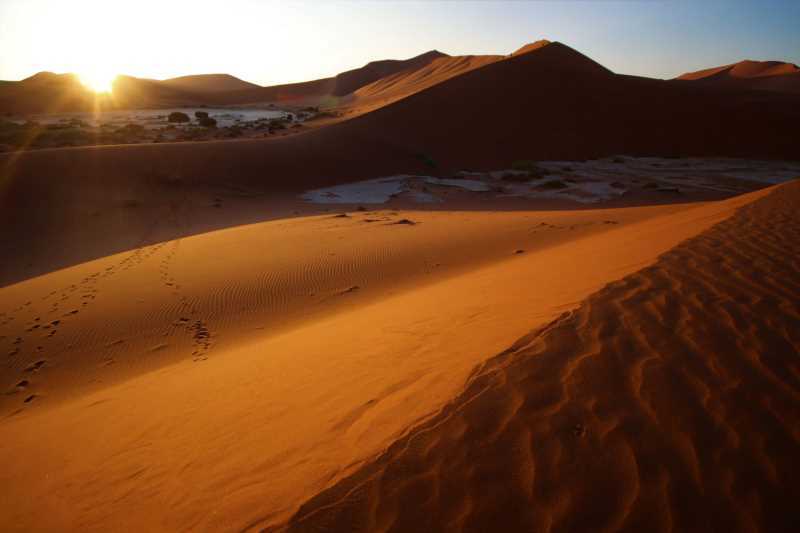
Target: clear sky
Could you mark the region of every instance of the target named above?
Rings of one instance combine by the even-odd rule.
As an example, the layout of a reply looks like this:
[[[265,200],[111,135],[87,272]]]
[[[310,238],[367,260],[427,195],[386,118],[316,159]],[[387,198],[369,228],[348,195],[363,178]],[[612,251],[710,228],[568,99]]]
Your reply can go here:
[[[39,71],[74,72],[99,79],[119,73],[160,79],[187,74],[225,72],[262,85],[315,79],[360,66],[373,59],[406,58],[434,48],[450,54],[505,54],[530,41],[545,38],[566,43],[616,72],[666,78],[688,71],[749,59],[776,59],[800,63],[800,0],[764,1],[723,0],[528,1],[500,2],[430,0],[426,1],[251,0],[0,0],[0,79],[21,79]]]

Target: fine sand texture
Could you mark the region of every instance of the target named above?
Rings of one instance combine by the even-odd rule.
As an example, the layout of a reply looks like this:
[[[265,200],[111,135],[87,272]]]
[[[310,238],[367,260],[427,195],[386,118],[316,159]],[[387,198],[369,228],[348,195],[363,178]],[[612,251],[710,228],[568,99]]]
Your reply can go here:
[[[736,215],[661,256],[657,262],[603,288],[544,328],[534,330],[474,371],[463,391],[436,415],[407,433],[382,455],[304,505],[288,524],[291,531],[796,531],[800,523],[796,475],[800,470],[800,225],[797,214],[800,184],[794,181],[741,209]]]
[[[164,242],[66,268],[0,289],[3,396],[0,405],[0,484],[0,531],[62,530],[237,531],[313,523],[317,501],[340,501],[336,494],[397,451],[400,442],[456,398],[476,366],[555,319],[610,282],[638,272],[670,249],[732,215],[736,209],[770,193],[768,189],[722,201],[642,207],[551,211],[360,211],[251,224]],[[499,428],[522,428],[514,407],[519,398],[558,414],[560,378],[545,371],[554,384],[511,393],[510,408],[501,402],[463,426],[468,430],[489,420]],[[463,474],[482,472],[481,456],[474,447],[499,443],[492,430],[445,452],[458,465]],[[596,415],[612,428],[616,416],[623,422],[629,388],[609,382],[613,396]],[[403,523],[393,508],[387,516],[346,521],[341,530]],[[766,302],[769,321],[797,315],[791,304]],[[586,444],[603,434],[589,414],[569,423],[586,429]],[[463,490],[493,489],[491,474],[464,483]],[[421,482],[419,477],[398,475],[391,494]],[[433,491],[421,527],[438,518]],[[514,449],[499,451],[498,468],[519,457]],[[435,480],[439,466],[421,465],[425,480]],[[611,334],[622,347],[641,337]],[[780,395],[775,397],[776,414],[786,417]],[[611,376],[607,380],[635,380],[636,373]],[[653,402],[662,398],[660,385],[652,386]],[[763,457],[743,448],[746,460]],[[447,438],[460,439],[465,433],[447,431]],[[681,294],[690,305],[696,304],[691,293]],[[791,238],[791,217],[782,237]],[[506,524],[514,525],[517,515],[509,512]],[[759,343],[757,329],[746,337]],[[576,490],[590,490],[576,478]],[[504,479],[497,491],[511,490]],[[708,319],[709,328],[726,322]],[[393,496],[378,497],[389,506]],[[458,505],[470,509],[466,496]],[[759,256],[755,266],[771,259]],[[659,296],[649,306],[664,304]]]

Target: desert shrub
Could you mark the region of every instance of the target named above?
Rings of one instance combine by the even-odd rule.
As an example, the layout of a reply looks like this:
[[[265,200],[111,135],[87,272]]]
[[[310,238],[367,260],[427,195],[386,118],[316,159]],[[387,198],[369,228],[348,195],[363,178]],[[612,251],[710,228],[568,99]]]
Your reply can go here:
[[[271,119],[268,124],[270,130],[274,130],[285,129],[286,127],[286,123],[284,119]]]
[[[185,123],[191,121],[188,115],[182,112],[171,112],[168,117],[168,122],[175,123]]]
[[[427,154],[421,153],[422,154],[417,154],[417,158],[426,166],[429,168],[434,169],[438,168],[437,164],[433,157]]]
[[[205,117],[199,117],[198,122],[199,125],[206,128],[216,128],[217,124],[217,121],[213,118],[207,116]]]
[[[194,114],[195,116],[198,120],[206,118],[210,117],[209,116],[208,112],[200,111],[196,111]]]
[[[294,118],[293,114],[289,113],[284,118],[288,121],[293,121],[294,119]]]

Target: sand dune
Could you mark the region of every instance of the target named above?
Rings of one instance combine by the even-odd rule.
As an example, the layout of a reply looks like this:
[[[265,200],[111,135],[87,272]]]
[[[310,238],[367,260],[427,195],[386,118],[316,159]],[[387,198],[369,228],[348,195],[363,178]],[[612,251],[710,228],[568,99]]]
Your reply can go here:
[[[95,99],[93,94],[81,84],[77,76],[70,74],[56,74],[49,72],[41,72],[20,81],[8,81],[0,82],[0,111],[7,113],[52,112],[68,110],[89,110],[93,108]]]
[[[353,110],[352,114],[361,114],[389,104],[442,82],[446,80],[491,63],[502,60],[504,56],[484,55],[486,56],[463,56],[441,57],[421,68],[411,68],[389,76],[384,77],[379,80],[364,86],[353,92],[349,99],[345,99],[340,106],[349,111]]]
[[[162,84],[182,89],[193,91],[218,93],[220,92],[239,91],[251,89],[257,89],[261,87],[253,83],[247,82],[228,74],[204,74],[200,75],[192,75],[184,76],[163,80]]]
[[[493,63],[444,81],[399,101],[338,125],[339,133],[346,136],[368,131],[389,145],[406,147],[424,155],[438,166],[448,168],[454,165],[470,168],[497,168],[497,160],[511,161],[525,159],[584,159],[617,153],[679,156],[759,153],[775,157],[782,152],[787,159],[797,159],[797,147],[790,141],[797,101],[794,96],[771,94],[744,97],[738,92],[720,92],[683,83],[616,75],[583,55],[559,43],[551,43],[536,50]],[[494,149],[485,151],[485,142],[490,142]]]
[[[779,92],[800,93],[800,67],[791,63],[776,61],[757,61],[745,60],[737,63],[683,74],[676,79],[680,80],[689,81],[726,88],[767,90]]]
[[[800,185],[796,181],[741,209],[735,216],[668,252],[654,264],[609,285],[546,327],[532,331],[498,356],[477,368],[462,393],[432,418],[408,432],[377,459],[306,503],[290,522],[289,531],[450,531],[527,530],[570,531],[791,531],[800,519],[794,473],[799,470],[800,377],[800,272],[798,263],[800,228],[796,214]]]
[[[2,370],[8,393],[1,398],[5,419],[0,429],[0,482],[15,489],[0,499],[3,530],[106,530],[119,527],[159,530],[256,529],[285,522],[310,495],[335,485],[457,394],[473,368],[489,355],[503,350],[532,327],[546,324],[610,281],[636,271],[679,242],[716,223],[763,192],[720,202],[604,210],[487,213],[473,212],[356,212],[347,217],[327,216],[278,221],[215,232],[151,246],[77,266],[0,289],[4,305],[0,333],[7,356]],[[21,456],[35,456],[37,461],[15,461]],[[296,246],[313,239],[314,247]]]

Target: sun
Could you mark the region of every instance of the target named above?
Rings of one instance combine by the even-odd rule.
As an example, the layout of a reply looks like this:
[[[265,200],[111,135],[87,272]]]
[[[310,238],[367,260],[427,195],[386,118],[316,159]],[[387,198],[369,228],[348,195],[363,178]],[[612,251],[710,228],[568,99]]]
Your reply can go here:
[[[97,93],[110,93],[112,90],[113,83],[117,75],[115,73],[96,70],[98,71],[90,71],[79,74],[79,77],[84,86]]]

